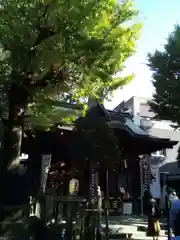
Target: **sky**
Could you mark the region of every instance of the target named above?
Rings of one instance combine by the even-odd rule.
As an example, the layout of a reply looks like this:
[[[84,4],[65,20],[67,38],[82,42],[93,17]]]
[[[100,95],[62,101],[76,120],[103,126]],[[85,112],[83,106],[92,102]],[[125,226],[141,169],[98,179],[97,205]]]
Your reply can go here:
[[[128,100],[131,96],[151,97],[153,92],[153,88],[151,82],[151,72],[146,65],[147,60],[147,55],[149,52],[152,53],[157,49],[162,49],[165,42],[170,32],[172,32],[175,25],[180,23],[180,0],[135,0],[135,6],[139,11],[139,16],[134,21],[143,23],[143,28],[141,31],[140,38],[137,44],[137,50],[136,54],[127,60],[126,65],[125,74],[129,74],[133,73],[135,76],[131,83],[124,87],[123,90],[116,90],[113,96],[111,101],[105,103],[105,108],[112,109],[118,105],[122,100]]]

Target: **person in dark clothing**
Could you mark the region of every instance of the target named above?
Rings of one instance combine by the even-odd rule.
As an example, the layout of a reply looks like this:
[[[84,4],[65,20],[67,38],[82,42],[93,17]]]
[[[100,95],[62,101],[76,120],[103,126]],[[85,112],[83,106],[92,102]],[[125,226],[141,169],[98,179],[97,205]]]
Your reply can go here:
[[[180,209],[176,215],[176,219],[174,221],[174,233],[175,237],[178,236],[180,236]]]
[[[147,235],[153,237],[153,240],[158,238],[160,234],[160,225],[159,220],[160,214],[160,210],[157,204],[155,199],[152,196],[150,192],[148,192],[147,194],[146,192],[146,197],[148,197],[147,209],[148,213],[148,231]]]

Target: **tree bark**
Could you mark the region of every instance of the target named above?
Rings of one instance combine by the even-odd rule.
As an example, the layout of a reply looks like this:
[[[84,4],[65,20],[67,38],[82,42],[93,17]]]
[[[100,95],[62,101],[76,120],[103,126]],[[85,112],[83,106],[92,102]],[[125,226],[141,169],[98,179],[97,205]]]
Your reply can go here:
[[[28,96],[27,91],[25,91],[21,85],[12,84],[7,94],[8,98],[8,103],[9,113],[8,117],[4,122],[4,132],[1,155],[0,168],[0,180],[2,184],[0,186],[1,197],[0,200],[0,205],[4,207],[8,205],[14,206],[18,206],[22,204],[28,204],[27,190],[25,186],[26,182],[23,181],[21,176],[18,176],[18,171],[19,159],[21,152],[21,148],[23,133],[24,114],[27,104]],[[3,221],[7,215],[12,214],[11,212],[6,212],[2,209],[3,213],[0,220]]]
[[[17,168],[19,164],[19,159],[21,152],[22,139],[23,135],[24,119],[24,114],[27,106],[28,96],[29,96],[27,91],[22,85],[12,84],[8,92],[8,103],[9,113],[8,118],[5,124],[4,135],[3,148],[2,152],[3,154],[3,158],[1,162],[2,167],[0,168],[4,172],[13,171],[17,170]]]

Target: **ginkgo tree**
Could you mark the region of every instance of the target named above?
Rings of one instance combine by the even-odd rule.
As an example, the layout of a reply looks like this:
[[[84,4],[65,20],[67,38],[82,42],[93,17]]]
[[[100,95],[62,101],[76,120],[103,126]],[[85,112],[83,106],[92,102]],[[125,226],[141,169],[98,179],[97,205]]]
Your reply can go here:
[[[135,52],[137,39],[139,34],[140,24],[125,24],[139,13],[133,6],[133,1],[129,0],[120,1],[110,0],[32,0],[2,0],[0,4],[0,45],[1,49],[0,60],[0,84],[6,97],[6,104],[8,112],[6,121],[4,121],[5,127],[3,147],[3,157],[1,160],[1,170],[13,169],[17,166],[20,152],[25,115],[28,111],[31,113],[37,113],[40,106],[57,103],[56,96],[62,92],[71,93],[74,99],[80,99],[80,97],[104,97],[111,91],[129,82],[133,76],[128,76],[119,78],[115,78],[116,73],[123,70],[125,60]],[[50,115],[47,120],[50,122]]]

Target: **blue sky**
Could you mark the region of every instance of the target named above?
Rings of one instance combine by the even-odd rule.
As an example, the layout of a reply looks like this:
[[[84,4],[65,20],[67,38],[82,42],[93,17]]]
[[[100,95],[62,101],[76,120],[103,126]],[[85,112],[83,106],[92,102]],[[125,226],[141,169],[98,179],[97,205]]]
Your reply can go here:
[[[118,90],[115,92],[111,102],[106,102],[105,106],[110,109],[114,108],[119,103],[123,100],[127,100],[132,96],[137,95],[135,96],[149,97],[152,95],[153,89],[151,83],[151,73],[146,64],[146,58],[148,52],[152,52],[156,49],[161,49],[167,38],[169,33],[173,30],[174,25],[180,23],[180,0],[135,0],[135,5],[140,12],[139,15],[135,21],[143,22],[143,28],[141,32],[141,36],[138,42],[137,53],[127,61],[125,73],[134,73],[135,77],[133,81],[127,86],[122,90]]]

